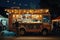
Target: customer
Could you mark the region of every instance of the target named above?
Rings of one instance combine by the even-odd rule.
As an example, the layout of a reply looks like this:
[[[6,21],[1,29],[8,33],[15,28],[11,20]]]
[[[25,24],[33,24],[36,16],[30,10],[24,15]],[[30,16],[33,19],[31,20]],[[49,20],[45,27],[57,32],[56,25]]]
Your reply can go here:
[[[17,34],[17,37],[19,32],[18,30],[20,29],[18,29],[19,25],[19,23],[16,19],[15,24],[15,26]]]

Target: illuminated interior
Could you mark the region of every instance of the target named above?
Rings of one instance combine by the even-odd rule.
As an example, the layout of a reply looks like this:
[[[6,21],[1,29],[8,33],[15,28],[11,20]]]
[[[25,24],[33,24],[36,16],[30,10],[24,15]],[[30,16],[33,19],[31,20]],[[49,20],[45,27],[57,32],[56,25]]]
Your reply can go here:
[[[47,9],[34,9],[36,10],[30,9],[6,9],[4,10],[12,14],[13,18],[12,16],[13,20],[13,22],[15,22],[17,18],[17,21],[21,23],[21,22],[24,23],[42,23],[42,20],[43,14],[46,14],[50,11]]]

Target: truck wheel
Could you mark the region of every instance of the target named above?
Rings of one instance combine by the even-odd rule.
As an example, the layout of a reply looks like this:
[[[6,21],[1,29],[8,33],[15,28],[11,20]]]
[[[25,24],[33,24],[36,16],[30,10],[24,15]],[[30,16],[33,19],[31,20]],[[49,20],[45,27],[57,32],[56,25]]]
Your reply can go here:
[[[48,31],[47,30],[43,30],[42,33],[42,35],[47,35],[48,33]]]
[[[20,30],[20,35],[24,35],[25,34],[25,30],[23,29]]]

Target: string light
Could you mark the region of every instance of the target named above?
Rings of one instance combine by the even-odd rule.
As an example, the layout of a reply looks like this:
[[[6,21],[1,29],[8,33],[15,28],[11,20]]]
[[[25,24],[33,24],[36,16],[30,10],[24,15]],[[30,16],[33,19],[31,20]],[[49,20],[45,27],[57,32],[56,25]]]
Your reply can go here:
[[[48,10],[47,8],[46,12],[50,11]]]
[[[15,15],[13,15],[13,18],[15,18]]]

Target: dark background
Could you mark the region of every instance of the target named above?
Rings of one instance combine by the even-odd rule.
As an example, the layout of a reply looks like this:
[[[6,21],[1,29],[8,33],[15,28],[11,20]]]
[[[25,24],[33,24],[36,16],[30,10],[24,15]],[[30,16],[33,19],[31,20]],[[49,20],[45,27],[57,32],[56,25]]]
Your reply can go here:
[[[56,18],[56,17],[60,16],[60,0],[0,0],[0,14],[4,16],[5,17],[9,17],[6,15],[6,11],[5,13],[4,9],[14,7],[19,7],[21,9],[35,9],[46,8],[50,9],[51,16],[52,18]]]

